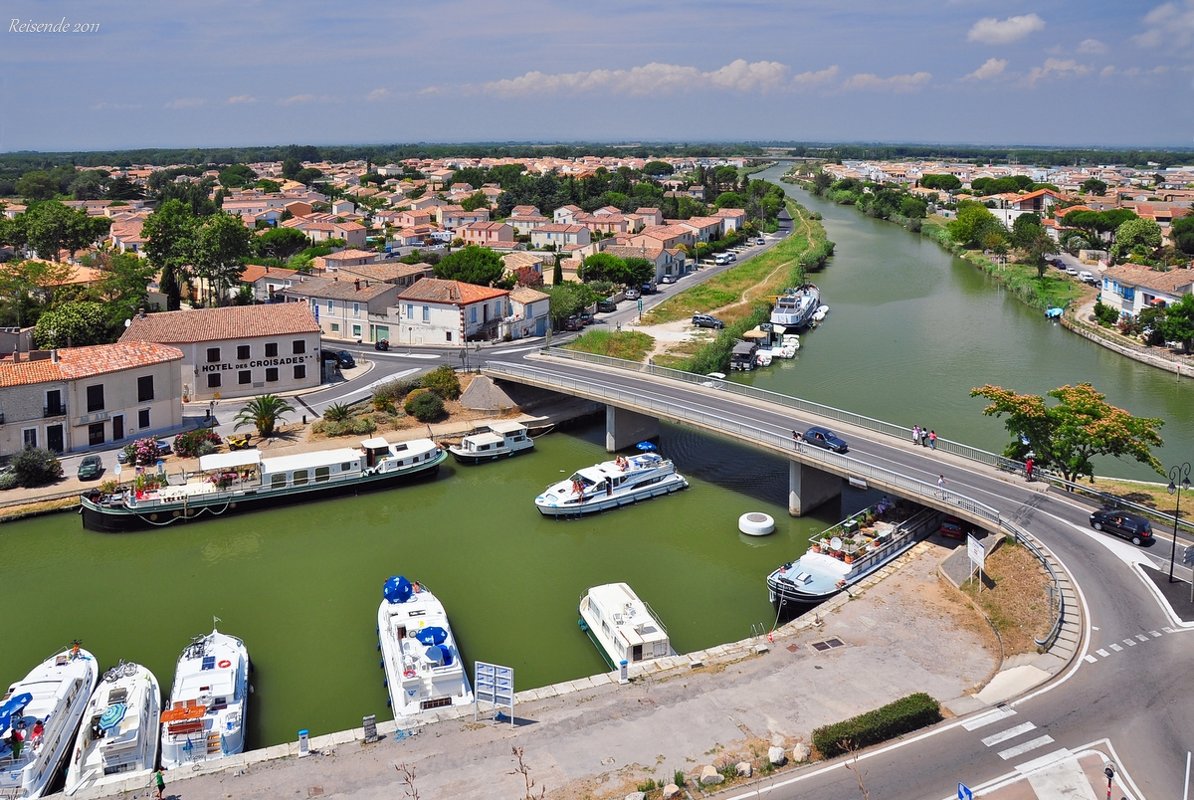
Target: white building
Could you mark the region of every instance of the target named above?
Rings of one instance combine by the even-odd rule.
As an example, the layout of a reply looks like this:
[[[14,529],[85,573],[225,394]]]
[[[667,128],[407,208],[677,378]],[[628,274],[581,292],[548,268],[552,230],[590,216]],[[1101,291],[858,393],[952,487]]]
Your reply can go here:
[[[424,277],[398,295],[398,334],[396,342],[411,344],[461,344],[468,341],[497,338],[502,321],[510,315],[509,291],[455,281]]]

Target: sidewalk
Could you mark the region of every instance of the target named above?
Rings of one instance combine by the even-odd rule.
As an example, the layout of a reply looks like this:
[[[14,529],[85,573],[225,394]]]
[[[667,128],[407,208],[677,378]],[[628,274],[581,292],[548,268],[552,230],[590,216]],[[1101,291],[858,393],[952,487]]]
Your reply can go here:
[[[1101,750],[1085,750],[1069,757],[1038,768],[1008,782],[1000,782],[988,789],[974,790],[974,797],[986,800],[1055,800],[1060,797],[1069,800],[1100,800],[1108,796],[1108,780],[1104,771],[1108,762],[1114,760]],[[1123,776],[1118,768],[1112,782],[1111,797],[1115,800],[1137,800],[1124,786]]]

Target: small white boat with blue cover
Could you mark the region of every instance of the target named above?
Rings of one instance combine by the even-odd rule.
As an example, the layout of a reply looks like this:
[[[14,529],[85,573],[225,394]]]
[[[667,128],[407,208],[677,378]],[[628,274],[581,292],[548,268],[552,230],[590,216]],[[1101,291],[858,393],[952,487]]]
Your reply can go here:
[[[675,470],[673,462],[664,458],[654,451],[654,444],[643,442],[638,445],[639,453],[628,457],[623,456],[579,470],[567,479],[551,485],[535,499],[536,508],[545,516],[576,516],[603,511],[688,488],[688,481]]]
[[[156,765],[159,745],[160,688],[156,677],[144,666],[123,661],[106,671],[88,702],[85,715],[76,737],[73,753],[68,764],[64,793],[71,796],[81,789],[88,789],[142,775],[147,778]]]

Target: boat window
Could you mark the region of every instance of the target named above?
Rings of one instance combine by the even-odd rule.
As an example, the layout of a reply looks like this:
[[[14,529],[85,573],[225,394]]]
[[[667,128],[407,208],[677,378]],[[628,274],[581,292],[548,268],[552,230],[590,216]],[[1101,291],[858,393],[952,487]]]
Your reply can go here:
[[[344,472],[350,471],[352,467],[351,463],[345,462],[340,465],[340,470]]]
[[[329,480],[330,476],[330,467],[317,467],[315,470],[315,482],[325,482]]]
[[[273,474],[271,477],[271,488],[282,488],[286,486],[287,480],[287,476],[284,474]]]
[[[292,476],[292,484],[295,486],[299,486],[306,485],[309,480],[309,470],[295,470]]]

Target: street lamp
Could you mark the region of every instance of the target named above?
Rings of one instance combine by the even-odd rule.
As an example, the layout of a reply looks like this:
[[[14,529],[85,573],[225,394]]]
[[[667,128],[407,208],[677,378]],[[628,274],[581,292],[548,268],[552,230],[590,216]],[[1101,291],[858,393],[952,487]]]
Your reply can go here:
[[[1170,481],[1167,488],[1170,495],[1176,494],[1176,502],[1174,514],[1174,522],[1173,537],[1171,549],[1171,558],[1168,582],[1175,582],[1173,577],[1180,508],[1181,490],[1189,490],[1191,486],[1190,476],[1191,466],[1190,462],[1185,462],[1181,465],[1172,467],[1169,472]]]

